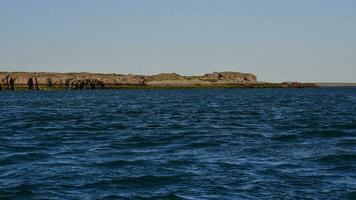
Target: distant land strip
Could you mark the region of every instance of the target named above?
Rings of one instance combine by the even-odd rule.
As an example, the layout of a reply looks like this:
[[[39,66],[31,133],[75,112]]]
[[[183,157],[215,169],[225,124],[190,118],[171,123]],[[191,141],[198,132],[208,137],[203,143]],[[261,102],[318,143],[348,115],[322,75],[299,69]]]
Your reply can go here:
[[[89,73],[85,72],[79,73],[60,73],[38,72],[0,72],[0,91],[11,90],[81,90],[104,89],[137,88],[141,89],[162,88],[217,88],[221,87],[226,88],[311,88],[318,87],[318,85],[313,83],[287,82],[277,83],[259,82],[254,74],[237,72],[214,72],[199,76],[184,76],[174,73],[163,73],[155,75],[137,75],[109,74]]]
[[[333,83],[321,82],[320,82],[313,83],[319,87],[356,87],[356,83]]]

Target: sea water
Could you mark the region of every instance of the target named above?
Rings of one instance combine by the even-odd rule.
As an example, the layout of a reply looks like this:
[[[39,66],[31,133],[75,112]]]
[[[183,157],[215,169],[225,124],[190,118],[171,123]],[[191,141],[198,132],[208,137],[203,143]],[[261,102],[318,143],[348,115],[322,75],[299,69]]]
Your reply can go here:
[[[62,91],[28,91],[0,92],[0,199],[203,199],[277,199],[332,198],[349,199],[356,198],[356,88],[338,89],[206,89],[128,90]]]

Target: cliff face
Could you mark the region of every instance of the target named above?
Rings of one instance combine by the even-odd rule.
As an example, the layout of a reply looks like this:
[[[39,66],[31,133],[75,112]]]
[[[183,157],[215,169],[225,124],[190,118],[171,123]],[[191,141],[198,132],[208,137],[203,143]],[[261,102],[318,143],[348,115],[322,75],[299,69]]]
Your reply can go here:
[[[201,85],[203,86],[226,85],[256,83],[257,79],[255,75],[246,73],[232,72],[215,72],[210,74],[206,74],[202,76],[183,76],[173,73],[166,73],[149,76],[110,74],[80,73],[49,73],[15,72],[0,72],[0,90],[4,90],[27,89],[31,90],[50,89],[96,89],[113,88],[125,86],[192,86]]]

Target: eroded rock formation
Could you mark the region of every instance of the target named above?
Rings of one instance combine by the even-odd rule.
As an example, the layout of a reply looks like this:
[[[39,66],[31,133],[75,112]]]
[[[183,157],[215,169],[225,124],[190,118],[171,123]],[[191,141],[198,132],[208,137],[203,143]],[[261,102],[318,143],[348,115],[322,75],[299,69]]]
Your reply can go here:
[[[52,73],[8,72],[0,72],[0,89],[3,90],[26,89],[32,90],[45,89],[97,89],[109,88],[124,85],[143,85],[144,81],[143,76],[128,75],[106,74],[82,73]]]
[[[37,90],[60,89],[74,90],[77,89],[91,89],[119,88],[128,86],[151,87],[160,87],[165,86],[169,87],[192,86],[227,86],[250,87],[261,87],[265,86],[278,87],[303,87],[306,85],[299,83],[293,84],[283,83],[277,84],[257,82],[257,79],[255,75],[247,73],[233,72],[215,72],[199,76],[184,76],[174,73],[163,73],[156,75],[147,76],[133,75],[111,74],[83,73],[52,73],[20,72],[0,72],[0,90]]]
[[[178,86],[183,85],[181,86],[198,85],[205,86],[222,85],[241,84],[252,83],[256,83],[257,79],[255,75],[247,73],[233,72],[213,72],[215,73],[206,74],[202,76],[182,76],[178,74],[174,73],[164,73],[156,75],[150,76],[146,76],[145,79],[146,84],[154,86],[157,85]]]
[[[156,75],[148,76],[131,75],[111,74],[78,73],[43,73],[21,72],[0,72],[0,89],[3,90],[26,89],[33,90],[57,88],[70,89],[96,89],[113,88],[123,86],[161,86],[200,85],[218,85],[229,84],[252,83],[257,81],[256,76],[252,74],[233,72],[215,72],[210,74],[206,74],[202,76],[184,76],[174,73],[164,73]]]
[[[3,90],[14,90],[15,88],[15,81],[16,79],[9,75],[3,75],[3,77],[0,76],[0,89]]]

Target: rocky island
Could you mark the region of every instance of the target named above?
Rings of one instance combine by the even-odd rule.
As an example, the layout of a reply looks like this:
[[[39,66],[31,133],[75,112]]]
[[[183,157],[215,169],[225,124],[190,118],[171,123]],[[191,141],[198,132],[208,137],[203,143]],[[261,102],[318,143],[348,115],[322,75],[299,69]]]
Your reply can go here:
[[[317,87],[317,85],[310,83],[289,82],[277,83],[259,82],[254,74],[237,72],[215,72],[199,76],[184,76],[174,73],[163,73],[155,75],[136,75],[85,73],[59,73],[37,72],[0,72],[0,91],[7,90],[64,90],[87,89],[108,89],[131,88],[186,88],[205,87],[225,87],[248,88],[294,88]]]

